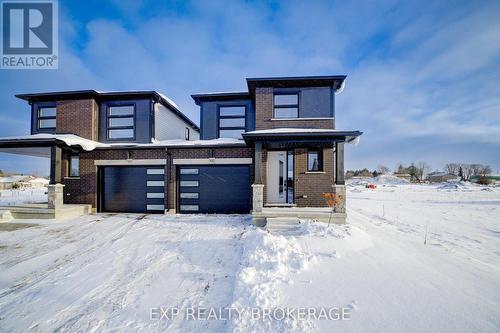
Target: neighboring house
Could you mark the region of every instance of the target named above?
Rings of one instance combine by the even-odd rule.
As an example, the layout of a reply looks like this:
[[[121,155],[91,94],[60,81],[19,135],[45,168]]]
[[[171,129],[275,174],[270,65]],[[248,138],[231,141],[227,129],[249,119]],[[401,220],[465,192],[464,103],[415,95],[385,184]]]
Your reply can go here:
[[[30,185],[31,188],[46,188],[49,184],[49,180],[44,178],[33,178],[28,181]]]
[[[437,172],[432,172],[427,175],[427,180],[430,182],[434,183],[451,181],[452,180],[459,180],[459,177],[455,175],[444,172],[435,171]]]
[[[412,179],[412,178],[410,174],[404,173],[394,173],[394,177],[395,176],[402,179],[407,180],[409,183]]]
[[[335,130],[335,95],[342,90],[345,76],[319,76],[315,77],[260,78],[247,79],[248,91],[242,92],[214,93],[192,95],[196,104],[200,106],[200,128],[185,116],[171,100],[156,92],[99,92],[91,90],[17,95],[31,104],[32,122],[31,136],[0,139],[0,151],[51,157],[51,184],[64,184],[64,203],[90,204],[99,212],[250,213],[258,214],[265,207],[326,207],[323,193],[337,192],[345,195],[344,178],[344,143],[354,141],[362,132]]]
[[[11,175],[13,176],[0,177],[0,190],[8,189],[12,189],[15,183],[19,188],[38,188],[45,187],[49,184],[49,180],[42,178],[37,178],[32,176],[20,175]]]
[[[29,176],[21,175],[14,175],[10,176],[0,177],[0,190],[12,189],[14,185],[14,184],[18,184],[19,188],[25,187],[29,186],[28,182],[29,178]]]

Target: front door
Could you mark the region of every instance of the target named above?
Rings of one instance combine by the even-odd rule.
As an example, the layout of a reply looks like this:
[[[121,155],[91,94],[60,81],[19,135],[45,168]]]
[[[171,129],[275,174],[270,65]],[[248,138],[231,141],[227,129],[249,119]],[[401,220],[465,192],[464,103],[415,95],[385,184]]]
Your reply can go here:
[[[293,203],[293,156],[290,152],[284,151],[268,151],[267,158],[267,199],[268,203]]]

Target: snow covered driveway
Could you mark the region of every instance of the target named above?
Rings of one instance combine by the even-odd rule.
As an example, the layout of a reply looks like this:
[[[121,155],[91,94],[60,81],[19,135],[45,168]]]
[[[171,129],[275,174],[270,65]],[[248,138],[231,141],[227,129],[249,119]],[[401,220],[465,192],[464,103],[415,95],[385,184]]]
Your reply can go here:
[[[40,225],[0,234],[0,332],[55,331],[286,332],[495,332],[500,328],[500,189],[468,185],[454,189],[435,186],[397,185],[370,190],[360,186],[348,187],[348,225],[327,228],[327,224],[304,221],[302,229],[294,236],[272,235],[251,225],[248,216],[183,216],[98,214],[64,222],[25,221]],[[343,308],[349,310],[350,320],[294,320],[290,318],[253,320],[246,314],[232,320],[186,320],[181,316],[168,320],[150,320],[150,309],[159,307],[184,309],[189,307],[216,308],[264,309]]]
[[[234,216],[183,216],[177,217],[132,214],[128,215],[93,215],[62,223],[46,222],[39,226],[0,234],[0,331],[78,331],[127,330],[161,331],[169,328],[173,331],[222,331],[227,323],[223,321],[150,321],[150,309],[154,307],[219,306],[229,306],[232,301],[234,278],[239,266],[242,248],[240,238],[250,222],[248,217]]]

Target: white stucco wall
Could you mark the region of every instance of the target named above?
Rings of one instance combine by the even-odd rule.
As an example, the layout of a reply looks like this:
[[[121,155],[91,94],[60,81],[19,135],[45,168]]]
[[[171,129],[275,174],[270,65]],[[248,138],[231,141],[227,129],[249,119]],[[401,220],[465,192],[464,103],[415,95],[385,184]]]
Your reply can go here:
[[[185,139],[185,127],[189,128],[190,132],[190,140],[199,140],[199,132],[196,131],[173,112],[163,105],[159,103],[155,103],[154,115],[155,117],[155,139],[158,140]]]

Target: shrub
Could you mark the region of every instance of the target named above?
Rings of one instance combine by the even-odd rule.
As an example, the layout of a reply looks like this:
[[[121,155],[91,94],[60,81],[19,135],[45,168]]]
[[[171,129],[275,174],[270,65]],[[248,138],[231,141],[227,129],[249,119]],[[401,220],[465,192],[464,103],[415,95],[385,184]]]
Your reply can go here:
[[[21,187],[19,183],[15,183],[12,185],[12,189],[19,189]]]
[[[492,179],[490,179],[484,176],[480,176],[477,181],[478,184],[485,185],[489,185],[493,183]]]

